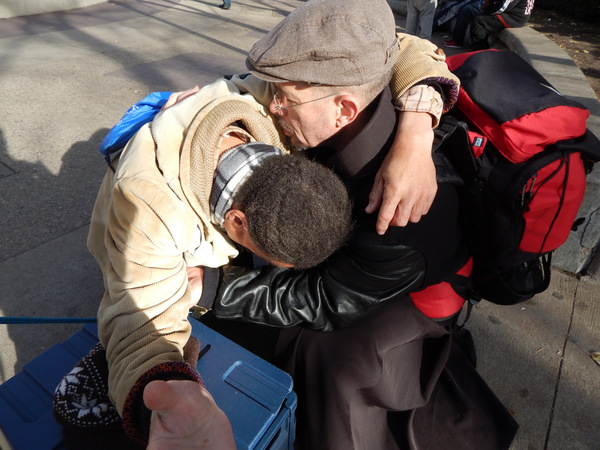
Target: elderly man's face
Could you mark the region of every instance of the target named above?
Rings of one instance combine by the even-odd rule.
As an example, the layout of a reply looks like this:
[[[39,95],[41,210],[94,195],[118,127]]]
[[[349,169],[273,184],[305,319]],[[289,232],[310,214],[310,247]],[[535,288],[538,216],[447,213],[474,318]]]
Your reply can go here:
[[[337,109],[335,98],[336,94],[320,96],[317,90],[305,85],[290,82],[273,84],[274,88],[274,97],[270,105],[270,110],[278,119],[281,126],[295,148],[300,149],[315,147],[333,135],[340,129],[336,127]]]

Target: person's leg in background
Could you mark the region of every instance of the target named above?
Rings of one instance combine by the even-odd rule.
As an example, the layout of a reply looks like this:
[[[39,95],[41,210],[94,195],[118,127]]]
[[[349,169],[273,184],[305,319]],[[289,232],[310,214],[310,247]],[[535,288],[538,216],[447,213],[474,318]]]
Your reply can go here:
[[[437,0],[426,0],[421,11],[420,16],[419,25],[418,36],[424,39],[431,39],[433,29],[433,25],[437,4]]]
[[[419,17],[419,12],[417,8],[419,0],[407,0],[407,6],[406,25],[405,30],[407,34],[416,35],[418,31]]]
[[[481,50],[489,48],[488,36],[493,33],[508,27],[505,21],[503,21],[501,15],[481,15],[474,18],[471,24],[470,37],[471,35],[471,46],[473,50]]]
[[[461,7],[457,13],[455,27],[454,25],[452,40],[444,41],[444,46],[451,48],[462,48],[464,44],[465,36],[468,26],[474,18],[482,14],[482,11],[478,0],[477,0]]]

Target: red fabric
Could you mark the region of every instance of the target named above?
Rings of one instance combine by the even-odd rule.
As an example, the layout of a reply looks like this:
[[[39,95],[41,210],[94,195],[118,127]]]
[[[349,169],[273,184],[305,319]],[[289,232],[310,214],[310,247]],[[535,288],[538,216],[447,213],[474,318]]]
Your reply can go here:
[[[469,119],[492,143],[508,160],[514,163],[520,163],[526,161],[536,154],[541,152],[549,145],[559,141],[578,137],[586,133],[586,121],[589,116],[589,110],[570,106],[559,106],[549,107],[541,111],[533,112],[503,123],[498,123],[476,104],[465,90],[461,86],[458,97],[457,106]],[[449,68],[452,72],[460,67],[466,60],[478,52],[470,52],[449,57],[446,61]],[[545,86],[549,89],[554,89],[550,86]]]
[[[575,108],[568,106],[556,106],[538,112],[525,115],[517,119],[501,124],[499,129],[495,123],[486,130],[482,130],[487,135],[499,151],[510,161],[514,163],[524,162],[543,150],[549,145],[562,140],[579,137],[586,132],[586,121],[590,113],[584,109]]]
[[[533,188],[533,196],[528,209],[523,215],[526,224],[524,233],[519,248],[524,251],[535,253],[543,253],[554,250],[564,243],[567,239],[585,192],[586,182],[584,166],[579,153],[572,153],[569,159],[568,177],[565,184],[566,165],[562,167],[558,173],[552,176],[559,166],[561,159],[539,170]],[[547,182],[543,182],[549,176],[551,177]],[[561,205],[560,198],[565,195]],[[558,214],[557,218],[553,224],[553,219]]]
[[[499,51],[495,49],[490,49],[488,50],[482,50],[470,52],[462,53],[455,55],[449,56],[446,58],[446,62],[449,69],[452,72],[462,65],[465,61],[473,55],[480,52],[485,51]]]
[[[573,138],[583,135],[586,130],[586,120],[589,115],[587,110],[563,106],[552,107],[535,113],[528,114],[500,125],[472,101],[466,92],[460,89],[458,100],[458,106],[508,160],[514,163],[520,163],[526,161],[536,154],[541,152],[549,145],[561,140]]]
[[[420,291],[416,292],[410,294],[412,301],[419,310],[428,317],[435,319],[441,319],[449,317],[460,311],[465,301],[465,299],[455,292],[451,284],[447,282],[440,282],[440,283],[430,286]],[[473,266],[473,258],[470,258],[468,262],[457,272],[457,274],[468,278],[472,272]]]
[[[504,17],[500,14],[495,16],[498,18],[497,19],[507,28],[511,28],[511,27],[506,21]]]

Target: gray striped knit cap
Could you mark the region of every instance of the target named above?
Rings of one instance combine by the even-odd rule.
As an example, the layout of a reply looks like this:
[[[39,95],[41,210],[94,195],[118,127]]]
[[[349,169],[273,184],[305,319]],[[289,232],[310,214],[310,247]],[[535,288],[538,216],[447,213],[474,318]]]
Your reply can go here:
[[[282,150],[273,146],[255,142],[243,144],[228,150],[221,155],[215,172],[211,194],[210,202],[211,212],[211,222],[220,226],[224,223],[226,212],[232,207],[233,197],[237,189],[246,179],[251,174],[253,169],[257,166],[266,158],[273,156],[284,154]]]

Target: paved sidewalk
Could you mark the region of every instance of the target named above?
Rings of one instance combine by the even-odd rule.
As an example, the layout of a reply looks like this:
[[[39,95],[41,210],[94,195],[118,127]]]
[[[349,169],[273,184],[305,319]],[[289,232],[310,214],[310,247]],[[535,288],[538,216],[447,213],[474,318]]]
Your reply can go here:
[[[151,2],[124,0],[67,12],[0,20],[0,180],[0,316],[94,317],[102,291],[101,275],[85,245],[91,209],[106,166],[97,148],[104,135],[130,105],[152,91],[173,91],[211,82],[220,75],[245,70],[243,59],[252,44],[302,2],[295,0],[234,0],[231,11],[219,10],[220,0],[155,0]],[[550,289],[528,302],[512,307],[498,307],[485,302],[475,308],[470,324],[478,349],[481,374],[522,425],[512,449],[600,449],[600,367],[587,353],[600,350],[599,288],[593,273],[584,282],[556,268]],[[80,325],[0,325],[0,382],[7,380],[40,353],[73,334]],[[399,30],[403,27],[405,17],[398,15]],[[578,81],[570,85],[577,92]],[[440,44],[441,34],[433,38]]]

